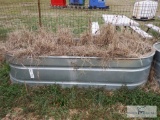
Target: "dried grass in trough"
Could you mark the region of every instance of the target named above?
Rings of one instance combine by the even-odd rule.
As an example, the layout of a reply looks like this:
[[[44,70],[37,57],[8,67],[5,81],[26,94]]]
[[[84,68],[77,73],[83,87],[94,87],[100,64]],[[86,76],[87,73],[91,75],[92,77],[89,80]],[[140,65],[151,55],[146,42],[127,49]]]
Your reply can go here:
[[[105,59],[122,58],[135,58],[145,56],[146,54],[150,54],[152,51],[152,44],[149,43],[148,40],[144,40],[134,33],[130,34],[132,33],[128,30],[124,31],[116,31],[115,27],[108,25],[109,26],[104,26],[100,31],[101,34],[96,36],[92,36],[92,35],[88,33],[82,34],[79,40],[74,40],[73,34],[72,33],[69,29],[63,28],[59,29],[56,33],[49,31],[44,28],[42,28],[36,31],[23,30],[17,31],[14,32],[9,34],[8,39],[5,45],[6,51],[7,53],[15,56],[16,57],[28,57],[49,56],[78,56],[101,57]]]

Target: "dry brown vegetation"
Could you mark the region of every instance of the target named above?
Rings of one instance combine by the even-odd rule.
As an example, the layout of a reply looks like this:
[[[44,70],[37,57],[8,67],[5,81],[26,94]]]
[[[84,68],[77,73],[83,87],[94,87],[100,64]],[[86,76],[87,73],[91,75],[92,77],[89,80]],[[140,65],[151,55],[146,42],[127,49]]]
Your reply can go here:
[[[79,40],[75,40],[73,36],[72,32],[65,28],[63,28],[59,29],[56,33],[54,33],[43,28],[33,32],[25,29],[15,31],[9,34],[8,39],[6,42],[5,47],[6,52],[17,57],[28,57],[49,56],[88,56],[92,57],[93,56],[105,58],[129,58],[135,58],[145,56],[146,54],[150,54],[152,51],[152,44],[150,44],[148,40],[145,40],[140,37],[136,34],[135,33],[131,33],[129,30],[117,31],[115,27],[108,25],[109,26],[104,26],[100,31],[101,34],[96,36],[92,36],[92,35],[88,33],[82,34]]]
[[[153,64],[150,71],[149,79],[147,83],[147,85],[146,83],[143,87],[142,85],[142,89],[146,92],[153,92],[159,94],[160,94],[160,84],[159,84],[157,79],[156,76],[157,76],[154,68],[154,64]]]
[[[10,113],[9,113],[3,118],[1,119],[4,120],[40,120],[39,116],[34,114],[35,113],[24,114],[24,112],[22,108],[15,107],[17,108],[13,108]]]
[[[0,65],[5,59],[4,60],[5,57],[5,46],[3,42],[0,42]]]

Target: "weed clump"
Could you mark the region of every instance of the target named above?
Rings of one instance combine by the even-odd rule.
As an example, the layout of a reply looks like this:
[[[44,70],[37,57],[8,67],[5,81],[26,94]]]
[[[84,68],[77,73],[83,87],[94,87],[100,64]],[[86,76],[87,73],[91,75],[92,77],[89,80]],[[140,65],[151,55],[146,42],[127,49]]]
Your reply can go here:
[[[146,54],[150,54],[153,51],[152,46],[147,40],[144,40],[136,34],[132,33],[128,30],[122,31],[117,31],[115,27],[110,25],[109,25],[102,27],[102,28],[99,35],[93,36],[89,33],[82,34],[81,37],[77,40],[75,40],[73,36],[74,36],[70,30],[65,28],[60,29],[55,33],[49,31],[44,28],[42,28],[36,31],[23,30],[15,31],[9,34],[8,39],[5,45],[6,50],[7,54],[10,54],[15,56],[16,57],[28,57],[49,56],[80,56],[87,57],[85,56],[93,57],[91,56],[97,57],[101,57],[106,59],[115,58],[135,58],[145,56]]]
[[[2,63],[3,63],[5,59],[4,60],[5,56],[5,46],[3,42],[0,42],[0,46],[1,44],[0,49],[0,66],[1,64]]]

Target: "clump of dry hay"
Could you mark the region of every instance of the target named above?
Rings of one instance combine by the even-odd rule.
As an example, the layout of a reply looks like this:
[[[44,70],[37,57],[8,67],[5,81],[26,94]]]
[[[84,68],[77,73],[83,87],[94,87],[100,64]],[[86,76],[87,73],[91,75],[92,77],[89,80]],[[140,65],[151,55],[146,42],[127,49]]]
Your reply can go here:
[[[103,27],[100,32],[102,34],[95,36],[90,35],[92,34],[87,33],[83,34],[78,41],[74,39],[72,32],[69,30],[64,28],[60,29],[55,33],[48,31],[43,28],[33,32],[33,31],[26,30],[16,31],[10,34],[9,33],[8,39],[5,45],[6,51],[7,53],[15,56],[16,57],[28,57],[49,56],[88,56],[92,57],[93,56],[105,58],[116,58],[114,57],[123,58],[128,58],[139,57],[144,56],[152,52],[152,45],[148,43],[150,42],[145,41],[136,34],[132,34],[127,30],[124,32],[120,32],[116,31],[115,27],[114,27],[110,25]]]
[[[5,59],[4,60],[5,57],[5,46],[3,42],[0,42],[0,65]]]
[[[142,85],[142,90],[144,90],[146,92],[153,92],[159,94],[160,94],[160,86],[156,77],[157,76],[154,68],[154,64],[153,64],[150,71],[149,80],[147,81],[147,85],[146,83],[143,87]]]

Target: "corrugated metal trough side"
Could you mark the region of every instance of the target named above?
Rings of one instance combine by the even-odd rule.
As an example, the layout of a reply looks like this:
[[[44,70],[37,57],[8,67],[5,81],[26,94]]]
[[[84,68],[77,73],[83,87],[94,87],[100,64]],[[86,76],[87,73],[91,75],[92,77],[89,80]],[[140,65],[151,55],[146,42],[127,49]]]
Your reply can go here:
[[[153,52],[153,53],[146,57],[140,58],[141,59],[136,58],[128,59],[115,59],[111,61],[107,62],[105,62],[101,58],[95,57],[88,57],[54,56],[40,57],[37,59],[33,59],[29,58],[23,59],[17,59],[12,56],[8,55],[7,54],[6,58],[9,63],[10,67],[10,78],[12,82],[29,84],[30,85],[37,85],[58,84],[62,86],[63,87],[71,87],[75,85],[79,87],[103,87],[107,89],[116,89],[121,87],[122,86],[126,86],[130,89],[132,89],[141,85],[147,82],[152,62],[155,52]]]
[[[153,45],[153,46],[156,50],[156,52],[154,58],[154,64],[153,67],[154,65],[155,76],[156,80],[160,83],[160,42],[158,42]]]

